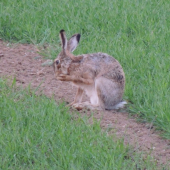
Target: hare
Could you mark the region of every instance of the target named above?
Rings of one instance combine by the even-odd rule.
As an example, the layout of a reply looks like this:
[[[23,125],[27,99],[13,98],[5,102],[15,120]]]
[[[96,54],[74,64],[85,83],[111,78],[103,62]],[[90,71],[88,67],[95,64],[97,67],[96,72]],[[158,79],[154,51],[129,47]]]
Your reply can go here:
[[[62,50],[54,61],[53,64],[54,72],[57,79],[61,81],[67,81],[71,82],[78,88],[77,93],[74,100],[70,105],[78,109],[88,108],[94,110],[92,109],[102,110],[107,109],[105,110],[117,109],[122,108],[126,103],[126,101],[122,101],[122,97],[124,92],[125,82],[125,75],[123,70],[121,66],[117,60],[105,53],[97,52],[99,53],[85,54],[75,56],[71,53],[76,49],[80,39],[80,34],[75,34],[67,41],[66,35],[64,30],[61,30],[59,34],[61,41],[62,46]],[[90,102],[82,102],[83,92],[90,98]]]

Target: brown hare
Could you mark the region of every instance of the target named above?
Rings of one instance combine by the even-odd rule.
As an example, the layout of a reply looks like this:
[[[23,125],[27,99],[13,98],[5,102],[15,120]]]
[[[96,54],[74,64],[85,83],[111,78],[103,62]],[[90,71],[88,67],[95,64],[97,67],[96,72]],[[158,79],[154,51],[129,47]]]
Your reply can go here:
[[[118,109],[123,107],[126,103],[126,101],[122,101],[122,97],[124,92],[125,82],[125,75],[123,70],[121,66],[117,60],[105,53],[97,52],[99,53],[85,54],[75,56],[71,53],[76,49],[80,39],[80,34],[75,34],[67,41],[66,35],[64,30],[60,30],[60,37],[62,46],[62,50],[54,61],[53,65],[56,78],[59,80],[72,82],[77,88],[77,93],[74,100],[70,105],[78,109],[81,109],[85,107],[92,109],[98,109],[96,110],[107,109],[107,110],[114,109]],[[90,99],[90,103],[88,102],[82,102],[83,91],[85,92]]]

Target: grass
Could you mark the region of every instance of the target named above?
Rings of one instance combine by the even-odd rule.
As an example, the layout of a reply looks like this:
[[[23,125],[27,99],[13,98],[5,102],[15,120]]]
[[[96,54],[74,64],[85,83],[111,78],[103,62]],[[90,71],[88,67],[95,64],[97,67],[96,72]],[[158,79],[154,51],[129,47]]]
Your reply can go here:
[[[33,170],[42,169],[82,170],[115,170],[132,170],[147,169],[149,170],[158,169],[155,163],[148,157],[145,158],[129,149],[129,147],[125,147],[122,140],[113,139],[113,136],[108,136],[107,132],[101,132],[100,124],[94,120],[94,125],[89,125],[86,118],[82,118],[78,115],[70,114],[63,102],[56,106],[56,102],[52,99],[48,99],[45,95],[37,96],[35,95],[35,91],[30,90],[29,86],[27,89],[16,88],[14,78],[12,85],[7,84],[6,81],[0,78],[0,157],[0,169],[25,170],[29,169]]]
[[[82,0],[81,2],[74,0],[62,0],[64,1],[50,0],[46,1],[42,0],[1,0],[0,5],[0,38],[13,42],[40,44],[41,45],[47,43],[51,45],[49,57],[55,58],[60,50],[58,34],[59,30],[65,29],[68,37],[77,32],[82,34],[80,45],[75,53],[77,54],[97,52],[100,51],[108,53],[118,59],[123,67],[126,75],[126,89],[124,98],[132,103],[128,110],[138,115],[142,120],[152,122],[158,129],[163,130],[163,137],[170,139],[170,83],[170,77],[169,79],[170,70],[169,66],[170,58],[170,2],[166,0],[125,0],[116,0],[112,1],[106,0],[102,1],[98,0]]]

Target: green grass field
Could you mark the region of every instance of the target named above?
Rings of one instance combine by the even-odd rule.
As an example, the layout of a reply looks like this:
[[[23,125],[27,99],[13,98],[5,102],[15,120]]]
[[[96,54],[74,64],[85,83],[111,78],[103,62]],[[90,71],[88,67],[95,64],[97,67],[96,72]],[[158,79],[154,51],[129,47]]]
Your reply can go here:
[[[106,0],[84,0],[80,1],[72,0],[65,0],[61,1],[55,0],[0,0],[0,38],[11,42],[40,44],[38,45],[50,44],[49,58],[55,58],[60,51],[58,34],[61,29],[65,29],[68,37],[78,32],[82,35],[79,47],[75,52],[75,54],[102,52],[108,53],[116,58],[120,62],[124,69],[126,76],[126,89],[124,98],[130,102],[129,111],[132,113],[137,114],[142,121],[151,121],[158,129],[163,130],[163,137],[170,139],[170,80],[169,76],[170,72],[170,4],[169,0],[116,0],[112,1]],[[156,169],[153,164],[149,163],[149,159],[144,160],[138,155],[133,154],[129,158],[129,149],[124,147],[121,141],[114,141],[104,133],[102,134],[98,124],[91,126],[87,125],[85,121],[80,118],[76,120],[69,113],[62,103],[57,107],[53,99],[48,99],[44,96],[36,97],[33,92],[22,90],[18,91],[13,87],[9,87],[4,81],[0,80],[0,129],[1,133],[0,138],[0,169],[94,169],[127,169],[128,166],[130,169]]]
[[[62,103],[56,106],[56,102],[52,99],[48,99],[45,95],[37,96],[35,95],[35,91],[31,91],[29,87],[26,89],[16,88],[14,78],[12,85],[10,85],[0,78],[0,169],[5,170],[28,170],[26,169],[35,170],[61,170],[135,170],[146,169],[150,170],[157,169],[155,163],[151,161],[149,157],[143,159],[141,155],[124,146],[122,140],[118,140],[112,136],[108,136],[107,132],[101,132],[100,123],[94,122],[94,125],[88,125],[86,118],[82,118],[77,114],[69,114],[69,110]]]
[[[124,69],[126,76],[126,89],[124,98],[133,103],[128,109],[138,115],[144,121],[152,121],[156,127],[164,131],[163,136],[170,139],[170,83],[170,77],[169,79],[170,69],[169,65],[170,61],[170,2],[166,0],[123,0],[116,0],[112,1],[106,0],[102,1],[98,0],[84,0],[80,1],[72,0],[65,0],[61,1],[55,0],[50,0],[46,1],[42,0],[0,0],[0,38],[13,42],[41,44],[47,43],[52,46],[49,57],[55,58],[60,50],[58,34],[60,29],[65,29],[68,36],[78,32],[82,34],[80,45],[75,53],[77,54],[99,52],[97,51],[105,52],[113,56],[120,61]]]
[[[82,35],[79,47],[74,53],[77,54],[99,52],[104,52],[113,56],[120,62],[124,69],[126,76],[126,89],[124,98],[130,102],[129,112],[137,114],[142,121],[151,121],[158,129],[163,130],[162,135],[166,138],[170,139],[170,58],[170,2],[167,0],[116,0],[111,1],[107,0],[84,0],[80,1],[72,0],[65,0],[61,1],[55,0],[0,0],[0,38],[11,42],[26,43],[30,43],[42,45],[46,43],[50,45],[50,49],[49,58],[55,58],[60,51],[58,34],[61,29],[65,29],[68,37],[78,32]],[[93,170],[99,167],[105,169],[112,166],[119,169],[126,169],[127,163],[135,167],[135,163],[130,159],[124,159],[127,154],[127,150],[120,141],[111,145],[111,138],[107,139],[105,135],[101,136],[98,125],[86,129],[86,124],[79,118],[75,123],[67,113],[69,111],[62,105],[56,106],[53,100],[28,95],[28,91],[23,91],[17,92],[11,89],[1,81],[0,105],[1,115],[1,133],[0,140],[1,144],[0,163],[1,169],[37,169],[59,168],[62,169],[89,169],[94,166]],[[82,131],[89,131],[87,135],[84,139],[92,139],[93,143],[97,140],[101,139],[100,145],[93,147],[94,157],[87,149],[90,144],[88,140],[84,141],[82,149],[80,143],[76,143],[76,140],[71,141],[67,141],[66,137],[69,136],[71,140],[82,135]],[[109,153],[115,155],[112,157],[105,157]],[[102,149],[100,154],[98,154],[98,148]],[[74,142],[80,148],[76,149]],[[143,167],[143,162],[138,165]],[[39,103],[38,101],[44,102],[44,104]],[[29,99],[25,99],[25,94]],[[111,146],[111,151],[107,150]],[[58,131],[59,136],[55,135]],[[105,150],[102,146],[107,147]],[[63,132],[66,136],[62,136]],[[62,157],[58,156],[62,153]],[[109,162],[105,162],[106,158]],[[10,94],[11,99],[8,98]],[[73,130],[75,134],[70,131]],[[80,142],[81,136],[78,141]],[[92,135],[91,138],[88,135]],[[60,121],[62,122],[59,126]]]

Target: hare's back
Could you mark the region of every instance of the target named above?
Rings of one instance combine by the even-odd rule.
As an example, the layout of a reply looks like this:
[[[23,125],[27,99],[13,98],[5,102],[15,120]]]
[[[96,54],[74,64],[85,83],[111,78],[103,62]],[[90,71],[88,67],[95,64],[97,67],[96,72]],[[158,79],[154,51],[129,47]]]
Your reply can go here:
[[[118,83],[124,84],[125,78],[124,72],[122,67],[118,61],[113,57],[105,53],[102,53],[98,52],[100,53],[85,54],[84,57],[84,61],[83,61],[85,65],[89,66],[89,65],[93,67],[91,69],[96,71],[96,75],[97,77],[102,76],[115,82],[120,82]]]
[[[105,64],[109,63],[113,63],[118,61],[113,57],[105,53],[97,52],[99,53],[84,54],[84,62],[93,62],[94,64],[103,63],[107,63]]]
[[[89,64],[95,67],[96,65],[97,69],[99,66],[101,70],[104,69],[110,70],[114,69],[115,71],[115,69],[119,70],[123,70],[119,62],[113,57],[105,53],[97,52],[99,53],[86,54],[82,55],[84,56],[83,59],[82,63],[89,65],[87,64]]]

